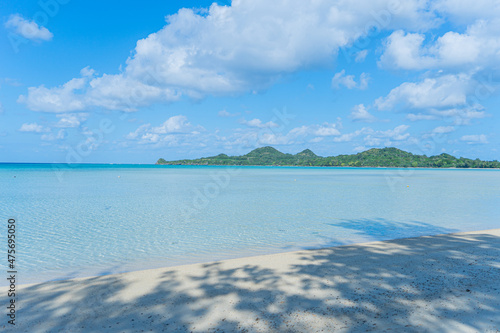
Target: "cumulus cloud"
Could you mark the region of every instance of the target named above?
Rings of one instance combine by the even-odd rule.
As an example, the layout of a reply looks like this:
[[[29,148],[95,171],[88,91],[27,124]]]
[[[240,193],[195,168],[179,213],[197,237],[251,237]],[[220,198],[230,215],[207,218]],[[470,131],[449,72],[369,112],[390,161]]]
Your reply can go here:
[[[331,86],[335,89],[339,89],[342,85],[349,89],[353,89],[355,88],[362,89],[366,89],[368,85],[369,75],[365,73],[361,74],[358,82],[356,82],[354,75],[345,75],[345,69],[340,72],[336,73],[332,79]]]
[[[224,109],[224,110],[219,111],[218,114],[219,117],[234,117],[239,115],[239,113],[231,113]]]
[[[431,3],[432,10],[433,10],[446,15],[455,23],[462,24],[470,24],[476,22],[478,18],[488,19],[492,19],[500,17],[500,3],[496,0],[475,0],[472,6],[469,1],[461,0],[438,0]]]
[[[93,79],[93,71],[87,67],[81,70],[82,77],[73,79],[58,87],[46,88],[44,85],[28,88],[28,96],[22,95],[18,98],[18,102],[26,104],[28,108],[34,111],[53,112],[58,113],[63,112],[80,111],[96,107],[100,107],[112,110],[135,111],[138,107],[148,105],[155,102],[169,102],[177,100],[179,96],[176,92],[168,88],[162,88],[146,84],[140,81],[125,77],[123,74],[115,75],[104,75]]]
[[[500,59],[500,19],[497,17],[489,19],[484,18],[490,15],[476,16],[476,20],[468,26],[465,32],[461,33],[453,31],[448,31],[434,41],[430,39],[426,44],[426,35],[419,33],[407,33],[401,30],[395,31],[386,39],[383,53],[379,61],[379,65],[384,68],[413,70],[445,68],[450,69],[456,69],[460,71],[469,70],[477,72],[490,67],[498,68],[497,64]],[[476,6],[467,6],[471,8]]]
[[[421,28],[434,26],[435,16],[421,0],[411,0],[399,3],[396,7],[390,0],[376,1],[366,1],[361,5],[356,2],[333,2],[326,0],[307,2],[299,0],[279,0],[275,1],[255,0],[232,1],[230,6],[211,5],[208,10],[202,12],[184,8],[166,18],[167,24],[160,30],[137,42],[134,52],[127,60],[123,72],[113,75],[105,74],[99,77],[90,78],[83,73],[81,78],[76,78],[56,87],[30,87],[27,95],[20,98],[32,111],[67,112],[99,107],[115,110],[133,111],[140,107],[154,103],[175,101],[183,95],[196,99],[209,95],[225,95],[265,89],[284,75],[311,68],[328,67],[338,52],[339,48],[347,46],[365,34],[368,23],[378,24],[380,29]],[[392,17],[388,22],[378,23],[388,14]],[[361,79],[358,87],[365,87],[367,80]],[[364,52],[359,54],[359,61],[366,56]]]
[[[419,113],[417,114],[409,113],[406,117],[407,119],[411,121],[428,120],[433,120],[437,119],[437,117],[433,115]]]
[[[259,144],[264,145],[285,145],[291,143],[290,138],[281,134],[277,133],[264,133],[261,135],[259,135]]]
[[[273,130],[269,128],[249,128],[243,130],[239,129],[228,136],[216,136],[216,141],[218,145],[222,145],[230,149],[235,146],[240,148],[245,147],[255,147],[263,145],[287,145],[293,143],[295,138],[291,135],[279,132],[273,132]]]
[[[37,133],[50,132],[50,128],[44,127],[43,126],[36,123],[25,123],[20,127],[19,131],[24,132],[32,132]]]
[[[133,132],[130,133],[125,137],[130,140],[136,140],[141,144],[155,144],[163,142],[172,145],[178,143],[178,139],[177,136],[181,135],[196,135],[200,133],[199,131],[205,130],[200,126],[193,126],[184,115],[179,115],[168,118],[161,126],[153,126],[150,124],[146,124],[142,125]]]
[[[445,120],[451,122],[455,125],[469,125],[473,119],[480,119],[485,118],[490,116],[490,114],[486,113],[481,105],[469,106],[467,105],[459,108],[441,109],[430,109],[426,110],[426,113],[420,113],[416,114],[410,113],[405,117],[410,121],[429,120],[435,120],[440,119]]]
[[[317,136],[335,136],[340,135],[340,131],[337,129],[337,125],[335,124],[324,123],[324,124],[319,126],[313,130],[313,134]]]
[[[455,127],[451,126],[439,126],[435,128],[434,128],[432,132],[432,133],[439,134],[444,134],[449,133],[455,131]]]
[[[371,132],[373,130],[369,128],[362,128],[362,129],[354,131],[354,132],[343,134],[333,139],[334,142],[339,142],[337,143],[344,142],[349,142],[360,135],[367,132]]]
[[[376,100],[374,104],[380,110],[390,110],[399,105],[406,107],[417,109],[422,108],[434,108],[451,107],[465,105],[467,101],[467,95],[470,89],[471,82],[469,76],[465,74],[451,75],[444,75],[434,78],[427,78],[419,82],[406,82],[395,88],[385,97],[381,97]]]
[[[276,123],[272,121],[267,122],[265,123],[263,122],[259,119],[253,119],[248,121],[244,119],[240,121],[242,122],[241,123],[250,127],[261,128],[275,128],[280,126]]]
[[[392,140],[399,141],[407,139],[410,135],[410,134],[406,132],[410,126],[406,125],[400,125],[391,130],[381,131],[376,131],[372,134],[370,134],[376,137],[387,138],[388,138]]]
[[[365,106],[363,104],[359,104],[359,105],[354,106],[351,112],[350,117],[353,121],[365,122],[369,123],[374,122],[378,120],[376,117],[369,113]]]
[[[43,85],[36,87],[32,87],[28,88],[28,96],[21,95],[18,99],[18,102],[26,104],[28,108],[34,111],[63,112],[84,110],[87,107],[83,100],[83,95],[75,93],[84,88],[86,81],[82,78],[75,78],[60,86],[51,88],[47,88]]]
[[[412,33],[406,33],[401,30],[399,30],[392,33],[386,40],[384,52],[380,58],[379,65],[385,68],[419,69],[430,67],[433,65],[434,60],[430,57],[423,55],[421,49],[422,44],[425,38],[424,34]]]
[[[440,110],[431,109],[429,112],[433,115],[438,116],[444,119],[450,120],[456,125],[469,125],[473,119],[481,119],[489,116],[479,105],[474,107],[470,107],[456,108]]]
[[[62,139],[66,138],[67,134],[65,130],[64,129],[60,129],[57,134],[49,133],[50,134],[45,134],[41,136],[41,140],[46,141],[62,140]]]
[[[282,126],[278,128],[271,126],[259,127],[255,126],[244,129],[240,129],[236,131],[228,137],[219,137],[219,143],[226,146],[238,146],[243,147],[263,145],[283,145],[298,144],[308,142],[318,142],[323,140],[324,138],[333,137],[340,135],[340,123],[330,123],[326,122],[321,124],[317,124],[305,125],[293,128],[287,132]]]
[[[389,36],[386,43],[384,54],[380,57],[379,65],[386,68],[394,68],[418,70],[440,67],[451,67],[476,63],[479,59],[479,54],[483,58],[481,41],[478,37],[467,34],[462,34],[451,31],[438,38],[435,44],[424,46],[425,35],[416,33],[405,33],[402,31],[396,31]]]
[[[481,135],[466,135],[462,136],[460,140],[469,144],[486,144],[488,143],[487,136],[483,134],[479,134]]]
[[[55,116],[61,119],[58,122],[55,126],[57,127],[68,128],[81,126],[79,125],[88,118],[89,114],[87,113],[68,113],[64,114],[59,114]]]
[[[27,20],[18,14],[15,14],[10,16],[8,20],[5,24],[6,28],[10,29],[16,33],[27,39],[35,41],[48,41],[52,39],[53,35],[48,29],[44,27],[40,27],[36,22]]]
[[[359,62],[357,63],[363,62],[368,54],[368,50],[365,49],[365,50],[360,51],[356,53],[355,58],[355,62]]]
[[[330,123],[326,122],[320,125],[316,124],[310,125],[304,125],[300,127],[296,127],[289,131],[288,136],[296,138],[299,137],[304,137],[312,135],[313,136],[320,137],[337,136],[341,134],[339,128],[341,126],[339,122],[335,123]]]
[[[453,126],[439,126],[435,128],[430,132],[423,135],[422,136],[424,139],[434,137],[434,138],[444,135],[442,134],[447,134],[452,132],[456,130],[457,129]]]
[[[334,142],[351,142],[356,138],[360,136],[364,136],[363,140],[365,145],[372,146],[378,146],[383,144],[390,145],[394,141],[402,141],[407,139],[411,136],[407,131],[409,127],[408,125],[400,125],[392,129],[384,130],[373,130],[372,128],[366,127],[363,128],[350,133],[343,134],[333,139]]]

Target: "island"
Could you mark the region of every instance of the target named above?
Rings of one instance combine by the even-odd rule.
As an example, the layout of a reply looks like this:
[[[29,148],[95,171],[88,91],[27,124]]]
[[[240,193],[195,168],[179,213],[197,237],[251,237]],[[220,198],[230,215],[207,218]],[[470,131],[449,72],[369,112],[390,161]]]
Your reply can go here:
[[[490,161],[483,161],[479,159],[457,158],[451,155],[444,153],[439,155],[431,156],[413,154],[393,147],[385,148],[374,148],[355,154],[324,157],[317,155],[308,148],[296,154],[291,154],[283,153],[273,147],[267,146],[268,147],[257,148],[246,154],[241,156],[229,156],[225,154],[220,154],[216,156],[172,161],[167,161],[161,157],[156,163],[158,165],[202,165],[235,166],[307,166],[330,167],[402,167],[406,168],[413,167],[440,168],[500,168],[500,162],[496,160]]]

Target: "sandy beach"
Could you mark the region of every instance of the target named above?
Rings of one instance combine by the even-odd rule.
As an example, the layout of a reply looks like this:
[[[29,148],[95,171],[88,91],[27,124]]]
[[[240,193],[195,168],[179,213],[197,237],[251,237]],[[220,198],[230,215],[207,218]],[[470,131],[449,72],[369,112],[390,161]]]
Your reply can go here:
[[[5,306],[8,302],[6,287],[2,287],[0,296],[3,312],[0,328],[4,331],[29,332],[290,332],[354,332],[377,331],[404,332],[500,332],[500,229],[482,231],[420,237],[237,259],[104,276],[21,286],[17,286],[16,313],[16,327],[7,323]]]

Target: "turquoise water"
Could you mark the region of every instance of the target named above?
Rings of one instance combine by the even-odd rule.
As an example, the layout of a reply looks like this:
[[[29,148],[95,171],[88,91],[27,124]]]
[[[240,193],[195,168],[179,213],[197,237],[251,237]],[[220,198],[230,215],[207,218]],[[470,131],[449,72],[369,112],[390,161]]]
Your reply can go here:
[[[1,251],[6,254],[5,232],[8,218],[15,217],[18,225],[17,237],[19,284],[75,277],[97,275],[222,259],[362,242],[451,232],[500,228],[500,170],[400,169],[364,168],[228,167],[198,167],[135,165],[78,165],[0,164],[0,214],[3,221]]]

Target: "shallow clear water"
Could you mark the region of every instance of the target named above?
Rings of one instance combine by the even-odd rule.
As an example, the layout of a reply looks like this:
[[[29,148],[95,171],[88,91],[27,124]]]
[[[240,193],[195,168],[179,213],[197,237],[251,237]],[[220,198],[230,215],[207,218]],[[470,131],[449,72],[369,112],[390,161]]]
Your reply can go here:
[[[238,168],[120,165],[46,165],[0,164],[0,216],[3,220],[1,251],[6,254],[6,223],[9,216],[17,219],[17,257],[20,284],[73,277],[96,275],[206,261],[370,241],[462,231],[500,228],[500,170],[486,170],[346,168],[246,167]]]

